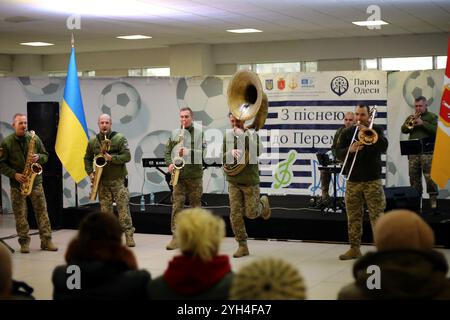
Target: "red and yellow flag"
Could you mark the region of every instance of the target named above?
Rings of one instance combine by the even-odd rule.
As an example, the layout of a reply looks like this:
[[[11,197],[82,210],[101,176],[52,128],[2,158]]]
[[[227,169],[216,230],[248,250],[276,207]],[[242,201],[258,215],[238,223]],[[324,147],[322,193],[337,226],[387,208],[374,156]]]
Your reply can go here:
[[[442,188],[444,188],[450,179],[450,36],[448,42],[448,50],[446,68],[445,72],[443,93],[441,103],[435,146],[432,163],[431,174],[432,180]]]

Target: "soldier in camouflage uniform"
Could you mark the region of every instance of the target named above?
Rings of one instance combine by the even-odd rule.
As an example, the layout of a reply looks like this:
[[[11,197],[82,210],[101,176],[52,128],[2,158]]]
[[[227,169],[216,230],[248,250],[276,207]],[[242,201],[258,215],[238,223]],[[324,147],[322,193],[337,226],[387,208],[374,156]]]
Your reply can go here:
[[[244,128],[244,121],[239,120],[230,113],[229,118],[233,130],[227,130],[223,146],[223,156],[225,165],[240,164],[244,160],[239,160],[245,154],[246,150],[249,152],[249,162],[241,172],[236,175],[230,175],[225,170],[228,186],[230,205],[230,219],[233,232],[238,243],[238,249],[232,256],[236,258],[249,255],[249,250],[247,244],[247,240],[248,236],[245,227],[244,216],[251,219],[261,217],[266,220],[270,218],[271,212],[268,197],[264,196],[260,197],[258,158],[263,147],[258,135],[255,131],[251,131]]]
[[[29,225],[27,219],[27,210],[26,197],[22,196],[20,188],[21,184],[26,182],[27,178],[22,173],[24,170],[27,159],[29,143],[32,137],[27,133],[27,117],[22,114],[16,114],[13,118],[13,125],[15,132],[4,139],[1,144],[0,161],[0,169],[1,173],[10,178],[11,196],[12,208],[15,216],[16,224],[16,228],[19,238],[18,240],[21,247],[21,253],[30,253],[29,245],[30,241],[29,230]],[[39,230],[39,234],[41,241],[41,249],[49,251],[57,251],[57,247],[52,242],[51,227],[48,215],[45,195],[42,185],[42,175],[36,175],[30,197]],[[42,142],[36,134],[35,136],[36,140],[34,153],[30,162],[38,163],[42,165],[48,161],[48,154]]]
[[[437,209],[437,202],[438,188],[431,178],[432,151],[427,151],[422,154],[412,155],[408,155],[409,163],[409,171],[410,183],[419,193],[422,196],[423,191],[422,186],[422,174],[424,175],[427,187],[427,192],[430,197],[430,201],[432,209]],[[415,99],[415,108],[417,116],[413,124],[413,129],[407,128],[408,116],[401,128],[402,133],[409,134],[409,139],[424,139],[434,141],[436,135],[438,118],[436,114],[432,113],[427,110],[427,101],[425,97],[421,96]]]
[[[181,157],[185,160],[185,165],[180,171],[178,182],[173,188],[172,199],[173,204],[172,208],[171,223],[172,239],[166,247],[167,250],[173,250],[179,247],[174,235],[176,227],[177,215],[184,207],[186,197],[188,197],[189,201],[191,207],[200,207],[203,190],[203,135],[201,131],[193,126],[193,112],[189,107],[180,109],[179,115],[180,117],[180,123],[185,129],[183,133],[183,141],[179,144],[181,130],[174,131],[174,135],[168,141],[166,145],[165,158],[169,173],[172,174],[174,170],[173,159],[176,157]]]
[[[134,247],[135,243],[133,237],[134,231],[129,206],[129,195],[127,187],[125,185],[125,179],[127,175],[126,163],[131,160],[131,156],[127,140],[123,134],[111,130],[112,122],[111,118],[108,114],[103,114],[98,118],[99,134],[89,140],[84,159],[86,171],[93,181],[94,177],[93,158],[101,152],[101,145],[105,138],[111,140],[109,151],[105,152],[104,156],[107,162],[103,169],[98,189],[98,193],[101,210],[102,212],[113,214],[113,201],[117,206],[119,221],[125,235],[127,246]]]
[[[373,230],[377,220],[383,213],[386,205],[386,201],[381,179],[381,154],[387,150],[388,142],[384,135],[382,127],[373,124],[373,129],[377,132],[378,138],[377,142],[371,145],[364,145],[360,141],[352,142],[352,138],[355,131],[355,127],[351,127],[344,129],[338,141],[336,151],[337,158],[343,162],[350,147],[350,152],[346,167],[348,173],[356,151],[359,150],[357,156],[352,172],[346,185],[345,200],[348,223],[348,232],[350,248],[347,252],[338,257],[342,260],[354,259],[361,256],[360,246],[361,242],[364,207],[365,202],[367,206],[372,229]],[[369,107],[364,105],[358,105],[355,110],[355,117],[357,122],[364,126],[369,126]]]
[[[332,142],[331,151],[334,159],[336,159],[336,150],[337,142],[341,133],[342,133],[343,129],[353,126],[354,122],[354,112],[346,112],[344,118],[344,122],[343,126],[338,129],[335,134]],[[330,197],[329,194],[329,187],[331,179],[331,172],[326,170],[321,170],[321,186],[322,192],[321,199],[321,203],[328,201]]]

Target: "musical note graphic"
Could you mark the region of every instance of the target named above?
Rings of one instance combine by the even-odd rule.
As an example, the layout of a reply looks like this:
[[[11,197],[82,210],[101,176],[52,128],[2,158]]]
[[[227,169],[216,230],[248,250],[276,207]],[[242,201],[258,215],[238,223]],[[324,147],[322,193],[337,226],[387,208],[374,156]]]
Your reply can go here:
[[[291,150],[288,155],[287,159],[279,163],[276,171],[274,175],[274,178],[276,182],[272,183],[272,188],[277,189],[288,186],[291,182],[293,177],[292,169],[290,167],[292,163],[294,163],[297,157],[297,153],[295,150]]]

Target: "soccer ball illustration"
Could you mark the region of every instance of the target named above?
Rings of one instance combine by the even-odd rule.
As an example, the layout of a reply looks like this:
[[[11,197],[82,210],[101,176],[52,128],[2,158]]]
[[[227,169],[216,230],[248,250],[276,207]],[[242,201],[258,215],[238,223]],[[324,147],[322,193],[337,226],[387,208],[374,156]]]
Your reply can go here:
[[[166,144],[168,140],[171,136],[171,132],[164,130],[158,130],[152,132],[148,134],[139,142],[137,147],[135,151],[134,159],[135,165],[137,172],[143,172],[142,158],[164,158],[165,152]],[[163,174],[158,171],[154,168],[145,168],[145,181],[150,182],[151,184],[164,186],[165,182],[165,178]]]
[[[101,92],[99,105],[100,105],[101,112],[111,116],[113,124],[116,123],[125,124],[129,123],[135,119],[141,107],[141,99],[137,90],[131,85],[125,82],[115,82],[106,86]]]
[[[75,183],[68,172],[64,170],[63,181],[63,201],[65,207],[70,206],[75,206]],[[90,185],[90,180],[88,176],[77,184],[78,198],[78,204],[81,205],[89,203]]]
[[[424,71],[414,71],[407,77],[404,83],[403,88],[403,96],[405,101],[411,108],[415,108],[415,99],[420,96],[424,96],[428,102],[428,106],[431,106],[435,100],[439,102],[440,96],[440,87],[436,83],[430,72]]]
[[[194,121],[201,121],[203,126],[207,128],[211,128],[224,129],[228,124],[228,111],[226,93],[229,80],[216,77],[208,77],[204,78],[198,77],[193,77],[191,78],[182,78],[178,81],[177,88],[177,100],[179,108],[189,107],[193,110],[194,116]]]
[[[19,81],[26,93],[32,95],[50,95],[55,93],[64,87],[64,80],[60,78],[38,78],[22,77],[18,77]]]
[[[9,135],[15,132],[14,128],[9,124],[5,122],[1,121],[0,122],[0,142]]]

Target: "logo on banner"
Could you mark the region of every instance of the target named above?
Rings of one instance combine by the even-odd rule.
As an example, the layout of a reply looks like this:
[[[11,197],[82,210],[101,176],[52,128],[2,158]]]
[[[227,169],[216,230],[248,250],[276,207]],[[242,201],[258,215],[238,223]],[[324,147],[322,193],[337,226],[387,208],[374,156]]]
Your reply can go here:
[[[289,88],[292,90],[296,89],[298,86],[298,84],[295,78],[293,77],[292,77],[289,83]]]
[[[336,95],[341,96],[346,92],[347,92],[349,85],[348,81],[345,77],[341,76],[336,76],[338,77],[333,78],[331,82],[331,89]]]
[[[277,189],[285,187],[290,185],[292,181],[293,177],[293,171],[291,167],[291,166],[295,161],[297,157],[297,153],[295,150],[291,150],[288,155],[287,159],[279,163],[274,175],[274,180],[276,181],[272,183],[272,188]]]
[[[265,86],[267,90],[272,90],[273,88],[273,79],[266,79],[265,82]]]
[[[277,86],[279,90],[284,90],[285,88],[285,79],[283,78],[279,78],[277,82]]]
[[[311,77],[307,77],[309,78],[301,78],[300,80],[300,84],[302,88],[313,88],[315,87],[313,78]]]

